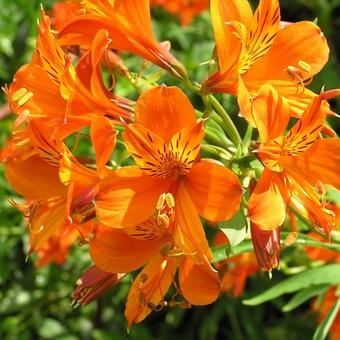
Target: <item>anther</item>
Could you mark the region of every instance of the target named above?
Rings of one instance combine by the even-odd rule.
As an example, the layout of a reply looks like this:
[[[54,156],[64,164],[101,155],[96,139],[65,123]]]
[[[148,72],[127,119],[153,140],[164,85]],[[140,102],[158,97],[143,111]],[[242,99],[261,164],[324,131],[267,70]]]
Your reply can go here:
[[[311,67],[307,62],[303,61],[299,60],[301,61],[298,61],[298,64],[299,68],[306,72],[310,73],[311,69]]]

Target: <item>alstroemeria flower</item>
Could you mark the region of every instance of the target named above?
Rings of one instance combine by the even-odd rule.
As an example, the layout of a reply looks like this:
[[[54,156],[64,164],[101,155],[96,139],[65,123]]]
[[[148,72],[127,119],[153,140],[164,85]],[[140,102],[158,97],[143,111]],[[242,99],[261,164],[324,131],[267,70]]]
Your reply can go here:
[[[308,211],[313,223],[322,228],[327,234],[335,227],[334,215],[328,213],[323,203],[320,202],[317,188],[321,183],[330,185],[338,189],[340,188],[340,180],[338,174],[340,163],[340,144],[338,139],[334,138],[323,139],[319,137],[325,120],[327,111],[323,101],[338,93],[332,91],[322,92],[319,96],[315,96],[301,117],[291,129],[284,135],[290,117],[288,105],[271,85],[264,85],[260,90],[258,95],[253,102],[255,108],[253,117],[259,132],[260,140],[258,151],[259,157],[265,168],[248,202],[248,213],[251,221],[262,229],[272,230],[282,225],[285,219],[287,206],[289,202],[299,209]]]
[[[186,73],[184,66],[163,46],[155,40],[152,32],[149,3],[149,0],[104,0],[99,2],[93,0],[79,1],[80,7],[78,15],[67,24],[60,32],[61,42],[64,45],[79,45],[85,49],[89,49],[91,45],[92,41],[98,30],[104,29],[108,31],[111,41],[109,47],[119,51],[126,51],[138,55],[167,70],[178,77],[185,77]]]
[[[27,199],[29,203],[26,212],[28,219],[28,227],[30,231],[30,252],[35,252],[49,247],[46,242],[50,241],[56,243],[58,238],[65,237],[65,230],[73,223],[73,229],[77,229],[77,225],[85,223],[95,216],[93,201],[98,183],[106,174],[105,165],[115,146],[116,131],[110,121],[103,117],[98,117],[92,123],[91,132],[92,140],[96,154],[97,170],[88,168],[80,163],[76,159],[64,144],[54,138],[47,125],[38,120],[32,120],[26,129],[26,140],[14,140],[18,145],[18,150],[14,146],[5,161],[6,167],[5,174],[8,181],[17,192]],[[29,147],[21,148],[22,143],[29,143]]]
[[[126,125],[123,137],[126,147],[138,165],[126,167],[116,170],[102,181],[96,200],[96,212],[101,222],[113,227],[129,227],[134,226],[147,219],[152,213],[160,195],[165,192],[169,192],[174,196],[176,203],[176,221],[175,236],[176,244],[188,254],[195,253],[198,257],[204,254],[211,259],[211,253],[206,240],[199,215],[210,221],[218,221],[225,220],[233,216],[239,209],[242,191],[238,178],[233,172],[216,162],[208,160],[199,160],[200,146],[204,133],[202,120],[197,122],[193,107],[182,91],[175,87],[158,86],[143,93],[136,103],[135,123]]]
[[[38,119],[43,121],[62,139],[73,132],[91,124],[92,120],[98,115],[111,117],[120,125],[120,117],[129,120],[130,114],[125,107],[129,104],[127,100],[115,96],[104,87],[101,71],[101,60],[105,53],[110,42],[105,31],[98,32],[91,46],[91,50],[86,53],[74,69],[70,57],[64,52],[50,27],[50,19],[42,12],[42,18],[39,27],[39,34],[34,55],[31,63],[23,66],[17,71],[7,93],[10,107],[18,116],[15,127],[25,121]]]
[[[329,49],[326,40],[318,26],[311,22],[305,21],[285,25],[281,30],[280,21],[280,10],[278,0],[261,0],[254,14],[247,0],[211,0],[211,13],[215,36],[216,46],[219,65],[219,70],[208,79],[204,85],[207,91],[228,93],[237,95],[241,113],[250,123],[254,124],[249,103],[249,99],[256,96],[261,86],[267,82],[274,86],[278,92],[290,105],[293,114],[300,116],[315,94],[303,86],[305,82],[319,72],[328,60]]]
[[[156,6],[161,6],[169,12],[179,16],[181,23],[181,25],[186,26],[190,24],[194,17],[198,15],[202,12],[208,9],[209,5],[209,0],[189,0],[191,1],[183,0],[151,0],[149,4]]]
[[[100,269],[113,273],[130,272],[145,265],[132,284],[127,301],[125,314],[128,321],[128,326],[141,321],[154,310],[158,310],[168,305],[188,308],[192,305],[205,305],[214,302],[219,295],[220,285],[218,274],[212,267],[206,258],[199,264],[195,263],[186,253],[186,249],[177,246],[175,239],[177,225],[176,208],[177,203],[171,193],[163,193],[159,198],[155,211],[149,219],[133,227],[118,229],[99,224],[96,230],[94,239],[90,242],[90,253],[93,260]],[[172,283],[176,291],[169,301],[165,300],[165,296]],[[176,273],[178,269],[178,285],[176,281]]]

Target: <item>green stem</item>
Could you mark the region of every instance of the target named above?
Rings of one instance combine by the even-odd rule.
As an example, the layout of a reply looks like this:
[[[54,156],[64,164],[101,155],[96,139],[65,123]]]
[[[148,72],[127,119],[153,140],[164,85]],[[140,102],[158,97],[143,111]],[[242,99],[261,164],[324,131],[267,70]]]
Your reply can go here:
[[[207,129],[206,128],[204,140],[205,139],[209,144],[212,144],[228,150],[232,147],[233,147],[233,144],[229,144],[221,138],[219,138],[213,133]]]
[[[214,115],[214,110],[213,110],[210,102],[207,95],[202,95],[201,97],[205,107],[204,114],[202,118],[209,118]]]
[[[186,77],[187,78],[183,78],[183,82],[184,84],[188,89],[196,94],[200,95],[201,88],[199,84],[194,84]]]
[[[228,114],[224,109],[222,106],[214,96],[210,95],[209,96],[209,100],[212,106],[218,115],[222,118],[223,122],[223,126],[222,127],[236,147],[237,147],[242,144],[242,140],[237,129],[232,120]]]
[[[213,262],[218,262],[225,259],[234,257],[240,254],[247,252],[253,251],[253,246],[251,240],[246,240],[242,242],[242,243],[231,248],[231,252],[229,252],[230,248],[230,244],[226,244],[212,248],[213,256]],[[297,238],[295,242],[290,246],[299,245],[308,246],[310,247],[321,248],[340,252],[340,244],[332,243],[325,243],[314,239],[306,235],[300,233]],[[281,245],[284,245],[283,241],[291,232],[281,232]]]
[[[231,159],[233,155],[224,149],[214,145],[204,144],[202,145],[201,146],[201,150],[211,154],[220,158],[224,160],[229,160]]]
[[[252,139],[253,127],[250,125],[248,125],[244,136],[243,141],[244,153],[247,153],[248,150],[247,150],[249,146]]]

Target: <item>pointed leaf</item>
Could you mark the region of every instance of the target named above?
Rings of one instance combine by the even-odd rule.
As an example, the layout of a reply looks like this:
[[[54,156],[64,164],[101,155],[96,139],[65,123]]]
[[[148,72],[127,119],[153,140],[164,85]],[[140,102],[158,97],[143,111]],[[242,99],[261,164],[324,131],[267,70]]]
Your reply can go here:
[[[325,284],[340,284],[340,264],[330,264],[325,266],[317,268],[310,269],[289,278],[271,287],[267,290],[252,298],[243,301],[244,304],[254,306],[262,303],[276,298],[282,295],[294,292],[308,287],[312,285]]]
[[[314,285],[305,289],[302,290],[295,294],[291,300],[286,304],[283,306],[282,311],[285,312],[289,312],[299,306],[306,301],[310,299],[310,298],[323,293],[328,289],[329,285],[327,284],[322,284],[320,285]]]

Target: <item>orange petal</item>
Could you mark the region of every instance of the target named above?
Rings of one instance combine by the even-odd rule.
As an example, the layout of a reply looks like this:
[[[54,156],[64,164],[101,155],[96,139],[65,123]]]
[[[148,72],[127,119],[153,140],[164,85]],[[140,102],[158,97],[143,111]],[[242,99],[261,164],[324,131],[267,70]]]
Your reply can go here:
[[[115,42],[114,48],[118,50],[126,50],[131,45],[126,40],[122,32],[112,29],[112,22],[104,16],[97,15],[91,14],[87,14],[83,15],[80,15],[69,21],[63,28],[59,34],[59,43],[62,45],[80,45],[82,49],[89,50],[90,48],[94,37],[97,32],[103,29],[109,31],[111,39]]]
[[[123,134],[123,138],[127,149],[134,159],[137,165],[147,173],[151,175],[156,174],[158,168],[162,166],[161,162],[165,162],[162,158],[163,153],[165,155],[169,154],[169,150],[168,147],[160,137],[140,124],[130,124],[125,126],[125,130]]]
[[[33,156],[25,160],[9,160],[6,167],[5,174],[7,180],[17,192],[27,199],[36,199],[41,200],[59,196],[66,196],[67,187],[60,182],[58,174],[58,168],[50,165],[37,156]]]
[[[97,117],[92,121],[91,128],[91,138],[93,146],[95,150],[96,158],[97,169],[98,173],[103,169],[108,161],[115,147],[116,141],[117,132],[114,127],[110,120],[104,117]]]
[[[277,91],[289,105],[292,112],[291,113],[293,116],[300,117],[306,109],[312,100],[316,95],[315,93],[299,84],[291,80],[270,80],[269,82]],[[263,80],[248,80],[244,75],[243,80],[251,96],[255,96],[263,84]],[[325,111],[330,113],[329,104],[325,101],[323,101],[323,106]]]
[[[125,314],[128,321],[128,327],[143,320],[155,309],[160,310],[164,306],[164,302],[162,303],[164,296],[167,292],[173,280],[177,267],[177,260],[167,260],[162,257],[158,256],[148,263],[141,273],[137,276],[133,283],[128,296],[126,305]]]
[[[280,9],[278,0],[261,0],[258,7],[255,12],[249,30],[246,43],[246,47],[240,61],[239,72],[242,74],[248,71],[256,62],[261,63],[260,59],[267,54],[268,51],[271,47],[279,29],[280,23]]]
[[[334,211],[329,209],[321,202],[318,195],[314,195],[315,197],[309,194],[309,192],[305,191],[306,183],[300,187],[298,184],[294,183],[292,186],[292,192],[290,205],[295,209],[303,216],[310,221],[312,225],[318,228],[322,228],[326,235],[330,236],[330,232],[336,228],[336,217]],[[315,194],[314,188],[310,187],[312,194]]]
[[[155,40],[152,33],[149,2],[146,0],[119,0],[112,3],[112,1],[104,0],[99,3],[91,1],[84,3],[84,8],[88,14],[80,15],[66,25],[60,33],[61,37],[61,44],[66,45],[81,45],[82,48],[89,49],[94,36],[99,30],[104,29],[108,31],[111,39],[110,48],[117,50],[130,52],[139,55],[168,70],[178,77],[185,76],[185,69],[170,53]]]
[[[104,225],[98,224],[98,228],[95,232],[95,237],[90,243],[90,254],[92,259],[100,269],[108,272],[117,273],[125,273],[130,272],[140,267],[158,254],[162,245],[166,240],[163,238],[148,240],[141,240],[131,237],[124,232],[124,230],[111,228]]]
[[[53,81],[42,67],[37,65],[24,65],[15,74],[13,82],[10,87],[8,94],[8,98],[11,109],[15,112],[19,114],[26,110],[31,117],[51,117],[62,116],[65,114],[66,106],[66,101],[61,96],[58,84]],[[20,91],[26,91],[25,96],[20,96]]]
[[[169,148],[174,156],[176,160],[182,163],[188,170],[192,165],[197,158],[200,152],[200,146],[204,136],[204,131],[203,122],[202,120],[190,126],[185,127],[181,131],[174,135],[170,142]]]
[[[199,266],[188,258],[184,258],[181,263],[179,267],[179,281],[181,292],[186,300],[195,305],[206,305],[216,301],[219,295],[220,289],[220,282],[218,272],[207,262]]]
[[[66,260],[70,248],[75,242],[79,236],[77,229],[75,229],[73,225],[69,225],[62,228],[62,232],[60,232],[56,235],[52,235],[49,239],[36,249],[34,250],[37,252],[38,258],[35,264],[38,267],[42,267],[47,265],[51,263],[55,263],[59,265],[63,264]]]
[[[62,152],[60,162],[59,176],[61,181],[66,185],[68,185],[73,182],[77,184],[77,186],[82,187],[88,187],[96,185],[99,181],[99,177],[96,171],[92,169],[88,168],[80,163],[67,147],[63,144]]]
[[[212,254],[205,236],[204,230],[197,211],[189,193],[186,188],[186,185],[182,184],[178,187],[175,199],[175,217],[174,240],[176,247],[183,250],[184,254],[188,256],[198,263],[202,263],[202,259],[206,258],[210,259],[212,258]]]
[[[288,66],[296,67],[302,73],[302,79],[309,78],[320,71],[328,60],[329,50],[326,40],[319,27],[312,22],[302,21],[287,26],[277,34],[276,38],[271,48],[266,55],[247,72],[245,81],[256,80],[293,80],[287,71]],[[301,61],[307,63],[311,69],[308,72],[304,71],[299,65]]]
[[[61,142],[52,137],[52,132],[49,128],[48,125],[44,124],[41,120],[32,120],[29,125],[28,129],[30,133],[30,141],[37,151],[43,160],[54,166],[59,167],[59,161],[60,155],[62,151],[62,146]]]
[[[178,87],[169,87],[161,85],[144,92],[139,98],[136,104],[136,112],[135,123],[141,124],[146,128],[150,130],[163,139],[164,143],[168,143],[175,133],[177,133],[183,128],[196,122],[195,112],[189,100],[183,92]]]
[[[280,173],[275,173],[265,168],[248,202],[248,214],[252,222],[258,225],[262,230],[271,230],[282,225],[286,216],[286,204],[288,200],[287,196],[286,188],[283,175]]]
[[[335,188],[340,189],[340,179],[339,175],[340,163],[340,143],[338,139],[329,138],[331,139],[317,139],[308,150],[299,154],[297,157],[283,157],[281,162],[287,172],[293,176],[297,173],[303,174],[304,179],[314,186],[320,181],[325,184],[333,185]]]
[[[156,41],[152,32],[149,0],[115,0],[113,12],[116,14],[119,21],[117,26],[121,25],[123,34],[128,38],[135,51],[131,50],[132,53],[135,53],[140,55],[161,67],[168,69],[176,76],[182,77],[181,76],[185,75],[185,70],[182,64],[181,64],[169,53],[167,49]]]
[[[187,191],[199,214],[210,221],[216,222],[228,219],[234,215],[239,209],[242,193],[242,189],[239,181],[236,175],[231,171],[222,165],[207,160],[203,160],[200,162],[195,164],[191,170],[187,175],[185,181],[186,185],[185,186]]]
[[[263,143],[277,137],[282,136],[288,124],[290,117],[290,109],[288,103],[284,101],[272,85],[268,84],[264,84],[260,89],[256,97],[252,100],[251,111],[251,119],[253,120],[256,127],[259,131],[260,138]],[[244,112],[249,108],[241,109],[242,112],[246,118],[249,117],[249,112]],[[250,122],[252,120],[246,119]]]
[[[284,138],[284,146],[286,153],[290,153],[294,155],[294,156],[301,152],[306,151],[317,138],[323,127],[324,122],[326,117],[326,111],[322,105],[322,95],[318,96],[315,96],[306,110],[301,117]]]
[[[54,82],[57,83],[60,88],[60,93],[66,101],[70,98],[73,91],[75,79],[75,72],[71,60],[63,50],[60,45],[55,35],[51,30],[50,19],[42,10],[41,15],[42,17],[38,27],[39,33],[35,54],[33,57],[33,62],[41,65]]]
[[[203,82],[202,87],[202,92],[205,93],[213,92],[214,93],[226,93],[230,94],[237,95],[237,78],[236,67],[235,65],[235,69],[229,72],[227,71],[224,73],[218,71],[212,75],[206,80]]]
[[[241,41],[233,34],[233,30],[228,23],[235,21],[242,23],[246,28],[250,27],[252,16],[252,11],[248,1],[246,0],[211,0],[211,14],[214,31],[218,57],[219,62],[220,72],[224,73],[231,70],[235,65],[238,60],[241,49]]]
[[[99,191],[96,197],[96,213],[101,222],[113,227],[132,227],[148,219],[152,214],[156,206],[159,196],[163,193],[168,191],[168,185],[167,181],[160,178],[144,175],[141,170],[136,167],[131,166],[122,168],[112,173],[103,179],[100,184]]]
[[[30,212],[30,217],[29,228],[31,232],[30,235],[30,253],[35,251],[44,244],[47,240],[53,236],[59,237],[64,230],[65,226],[66,199],[62,198],[54,201],[42,204],[37,206],[37,208]]]
[[[53,27],[58,31],[60,31],[65,25],[65,24],[76,16],[80,9],[80,4],[78,3],[68,3],[70,2],[64,3],[65,2],[61,3],[55,3],[53,6],[53,20],[54,18]]]
[[[72,98],[71,109],[73,114],[81,115],[94,112],[103,115],[110,116],[120,123],[118,117],[122,117],[129,120],[130,114],[126,111],[117,106],[114,102],[115,96],[105,86],[102,77],[102,59],[106,52],[109,51],[108,46],[111,40],[109,39],[107,30],[100,30],[95,36],[92,43],[91,48],[88,52],[84,53],[77,65],[76,70],[78,80],[76,86],[74,97]],[[79,103],[84,103],[83,105],[79,105]]]

